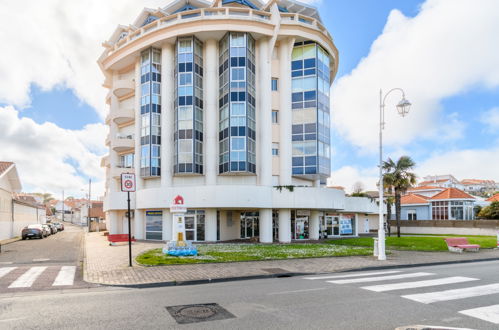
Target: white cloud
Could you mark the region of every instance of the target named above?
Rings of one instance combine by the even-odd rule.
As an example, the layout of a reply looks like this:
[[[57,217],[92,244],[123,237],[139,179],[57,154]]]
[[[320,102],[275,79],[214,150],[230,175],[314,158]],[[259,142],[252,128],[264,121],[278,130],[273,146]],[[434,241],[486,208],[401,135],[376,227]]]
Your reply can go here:
[[[499,130],[499,107],[494,107],[481,115],[480,120],[487,128],[489,132],[497,133]]]
[[[494,180],[499,183],[499,172],[496,165],[499,164],[499,147],[490,149],[479,149],[459,150],[446,152],[432,155],[416,167],[416,172],[423,176],[437,174],[451,174],[460,179],[470,178]]]
[[[418,15],[413,18],[405,17],[399,10],[393,10],[390,14],[383,32],[372,45],[370,52],[351,73],[339,79],[332,89],[332,123],[342,136],[354,145],[374,151],[377,144],[377,137],[379,118],[379,88],[385,92],[394,87],[401,87],[407,92],[406,97],[413,103],[411,111],[407,117],[401,118],[396,114],[395,105],[401,96],[395,92],[387,98],[386,115],[385,144],[395,146],[404,145],[418,137],[432,140],[443,133],[450,139],[460,138],[460,134],[449,131],[440,132],[438,118],[442,99],[464,92],[473,88],[491,88],[499,86],[499,43],[495,42],[499,28],[499,2],[494,0],[482,0],[478,6],[474,0],[428,0],[422,7]]]
[[[0,5],[0,39],[4,47],[0,61],[0,102],[22,107],[30,104],[29,88],[32,83],[38,85],[44,90],[49,90],[58,84],[73,89],[79,98],[95,108],[103,119],[105,111],[105,98],[106,90],[102,87],[103,77],[96,62],[103,50],[101,43],[107,40],[118,24],[130,24],[144,7],[158,8],[167,5],[169,0],[146,0],[142,1],[126,0],[109,0],[105,1],[95,0],[79,1],[49,0],[39,1],[18,0],[14,1],[2,1]]]
[[[15,162],[19,172],[21,181],[24,187],[29,186],[31,191],[48,192],[59,195],[64,188],[66,195],[82,196],[81,188],[86,188],[87,181],[81,175],[92,177],[96,184],[93,188],[93,196],[103,195],[104,188],[103,181],[105,173],[100,166],[100,157],[107,152],[104,143],[108,128],[102,124],[90,124],[79,130],[70,130],[61,128],[54,124],[48,122],[41,124],[35,123],[31,118],[20,118],[18,111],[11,106],[0,108],[0,131],[2,135],[0,142],[0,160]]]
[[[361,182],[366,190],[377,190],[376,185],[379,180],[379,176],[377,167],[371,168],[365,168],[359,169],[355,167],[351,166],[344,166],[336,170],[331,172],[331,176],[328,180],[328,185],[335,186],[340,186],[344,187],[347,193],[351,193],[353,186],[356,182]]]

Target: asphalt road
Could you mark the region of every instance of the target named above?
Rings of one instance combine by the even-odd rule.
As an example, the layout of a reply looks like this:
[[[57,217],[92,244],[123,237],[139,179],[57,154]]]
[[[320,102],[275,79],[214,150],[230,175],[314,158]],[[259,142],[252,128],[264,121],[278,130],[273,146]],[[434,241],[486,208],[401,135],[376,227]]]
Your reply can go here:
[[[27,329],[38,328],[61,329],[289,329],[393,329],[397,327],[417,324],[476,329],[499,329],[499,324],[460,313],[467,310],[499,304],[499,292],[495,289],[490,289],[478,297],[479,287],[498,283],[499,262],[479,262],[453,265],[328,274],[319,276],[286,278],[267,279],[186,286],[146,288],[139,289],[104,287],[81,290],[67,290],[61,294],[48,291],[41,293],[27,293],[13,297],[0,296],[0,329]],[[187,324],[178,324],[165,307],[204,303],[216,303],[227,310],[232,318]],[[433,293],[452,289],[473,291],[471,297],[427,303],[419,302],[406,297],[420,293]],[[365,286],[383,285],[382,289],[394,289],[387,284],[409,285],[409,288],[380,292],[368,290]],[[463,282],[415,288],[424,281],[448,281],[457,277]],[[188,316],[194,310],[173,308],[181,316]],[[211,316],[210,308],[197,310],[200,315]],[[499,311],[488,312],[488,317],[499,317]],[[455,293],[450,292],[438,297],[456,297]],[[340,278],[320,278],[323,276],[344,276]],[[388,271],[393,273],[375,274],[368,273]]]
[[[65,290],[71,288],[86,288],[95,286],[83,282],[82,263],[83,228],[65,223],[65,230],[42,239],[34,239],[22,240],[2,246],[2,251],[0,255],[0,294],[16,294],[22,292],[49,290]]]

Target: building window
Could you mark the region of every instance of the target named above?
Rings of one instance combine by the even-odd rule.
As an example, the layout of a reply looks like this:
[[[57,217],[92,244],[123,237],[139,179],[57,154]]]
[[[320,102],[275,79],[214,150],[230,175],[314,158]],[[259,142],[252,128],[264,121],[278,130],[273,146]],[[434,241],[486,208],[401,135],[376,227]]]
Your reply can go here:
[[[204,106],[203,97],[203,60],[202,55],[203,45],[196,37],[184,37],[178,39],[176,44],[175,77],[175,109],[174,138],[174,173],[178,174],[187,173],[191,173],[203,174],[203,110]]]
[[[272,91],[278,91],[278,78],[272,78],[271,83],[271,87]]]
[[[162,234],[163,230],[162,211],[146,211],[146,240],[161,240],[163,239]]]
[[[134,166],[134,154],[132,153],[128,153],[130,154],[125,154],[120,156],[120,163],[118,166],[118,167],[125,168],[133,168]]]
[[[141,133],[140,142],[141,146],[140,161],[141,166],[140,171],[141,177],[161,176],[160,170],[161,166],[160,161],[161,127],[161,51],[157,49],[151,48],[141,53],[141,93],[140,97],[141,125]]]
[[[279,143],[272,143],[272,155],[274,156],[278,156],[279,154]]]
[[[220,41],[219,65],[219,173],[238,172],[256,173],[256,134],[255,111],[256,102],[255,97],[255,42],[250,34],[230,32]]]
[[[307,41],[296,43],[293,50],[291,66],[292,74],[292,93],[291,97],[293,114],[292,139],[293,148],[292,165],[292,172],[294,176],[304,176],[310,179],[324,179],[330,175],[330,128],[329,99],[330,79],[329,75],[330,59],[326,51],[319,45],[313,42]]]
[[[417,215],[416,210],[408,210],[408,220],[417,220]]]
[[[278,112],[277,110],[273,110],[272,113],[272,123],[274,124],[278,124]]]

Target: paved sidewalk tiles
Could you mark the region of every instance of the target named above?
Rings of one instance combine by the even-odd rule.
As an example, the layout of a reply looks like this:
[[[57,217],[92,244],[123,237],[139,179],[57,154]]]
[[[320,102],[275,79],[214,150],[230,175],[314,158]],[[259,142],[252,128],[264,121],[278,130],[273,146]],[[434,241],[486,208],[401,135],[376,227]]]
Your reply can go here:
[[[141,241],[132,244],[134,267],[128,267],[128,244],[110,246],[102,233],[86,233],[85,240],[84,280],[88,282],[109,285],[140,285],[169,282],[174,283],[194,281],[220,280],[226,278],[243,278],[276,275],[278,269],[285,273],[297,273],[310,274],[334,272],[359,269],[449,262],[468,261],[479,259],[499,259],[499,250],[482,250],[478,253],[423,252],[409,251],[392,251],[387,261],[379,261],[371,256],[336,257],[243,262],[175,265],[152,267],[146,267],[139,265],[135,262],[135,257],[139,254],[150,249],[162,247],[164,243],[148,242]]]

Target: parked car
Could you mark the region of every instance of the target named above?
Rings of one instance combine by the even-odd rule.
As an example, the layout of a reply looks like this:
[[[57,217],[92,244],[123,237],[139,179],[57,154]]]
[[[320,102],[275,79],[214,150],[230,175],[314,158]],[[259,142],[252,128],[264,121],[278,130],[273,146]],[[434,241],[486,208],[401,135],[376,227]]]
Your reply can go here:
[[[45,235],[45,231],[42,224],[34,224],[33,225],[29,225],[23,228],[22,231],[22,240],[24,240],[28,238],[34,238],[36,237],[42,239],[47,235]]]
[[[50,228],[47,224],[42,224],[42,226],[44,230],[45,237],[49,236],[53,233],[52,232]]]
[[[54,224],[56,227],[58,231],[60,231],[64,230],[64,225],[62,223],[56,222],[51,223]]]
[[[56,226],[55,225],[51,223],[47,223],[47,224],[49,227],[51,231],[51,235],[52,234],[58,233],[56,232],[58,231]]]

